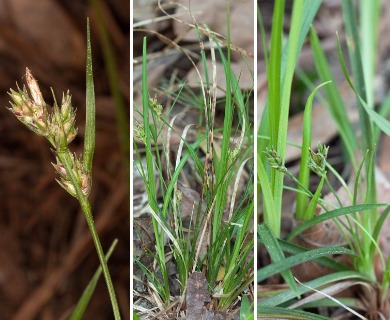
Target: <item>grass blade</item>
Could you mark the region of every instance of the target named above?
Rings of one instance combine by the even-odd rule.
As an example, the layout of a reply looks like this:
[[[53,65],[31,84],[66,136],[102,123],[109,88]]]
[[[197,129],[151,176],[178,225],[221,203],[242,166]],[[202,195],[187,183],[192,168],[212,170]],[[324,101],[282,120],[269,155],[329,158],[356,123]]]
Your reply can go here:
[[[242,298],[240,312],[240,319],[246,320],[253,319],[254,319],[254,317],[252,307],[250,303],[247,295],[244,295]]]
[[[267,224],[261,224],[258,228],[259,233],[266,247],[269,254],[274,262],[282,262],[285,258],[284,254],[276,238]],[[287,284],[296,292],[297,297],[301,298],[298,289],[291,270],[286,270],[282,272],[282,275]]]
[[[389,204],[383,203],[377,204],[364,204],[352,206],[345,207],[330,211],[319,215],[315,217],[310,220],[303,223],[292,230],[287,239],[290,240],[299,234],[311,227],[315,225],[324,221],[338,217],[344,215],[354,213],[361,211],[376,209],[377,208],[388,205]]]
[[[330,320],[331,318],[326,317],[304,311],[298,310],[293,310],[280,307],[271,307],[265,306],[267,307],[262,307],[258,311],[258,318],[263,319],[292,319],[297,320],[295,319],[302,320]]]
[[[311,200],[307,208],[303,213],[301,221],[305,221],[309,220],[315,216],[317,205],[320,198],[321,193],[325,179],[324,175],[321,179],[316,191]]]
[[[146,61],[147,47],[147,40],[144,36],[143,43],[142,74],[142,95],[143,117],[145,140],[145,154],[147,166],[147,180],[146,189],[150,206],[154,212],[160,212],[157,203],[157,195],[156,186],[154,182],[154,160],[151,147],[152,146],[151,133],[155,128],[149,124],[149,95],[147,77],[147,65]],[[156,219],[152,218],[153,228],[156,241],[156,249],[158,257],[159,266],[162,274],[164,286],[164,292],[160,292],[164,301],[169,303],[169,284],[167,271],[165,263],[164,240],[164,233],[160,231],[159,225]]]
[[[307,261],[315,260],[321,257],[329,255],[340,254],[345,254],[354,255],[356,254],[352,251],[343,247],[335,246],[329,246],[331,247],[326,247],[315,249],[292,256],[266,266],[263,268],[258,270],[257,275],[257,282],[260,282],[264,280],[273,275],[288,269],[299,264],[303,263]]]
[[[361,273],[353,271],[340,271],[342,272],[337,272],[326,275],[307,282],[306,285],[313,288],[320,288],[327,285],[341,281],[351,279],[357,279],[365,281],[370,281],[368,277]],[[258,309],[261,306],[276,306],[281,305],[287,302],[295,297],[295,292],[290,289],[274,296],[261,301],[258,304]],[[301,285],[298,286],[299,293],[303,295],[311,290]]]
[[[314,28],[311,28],[310,35],[310,39],[315,65],[321,81],[332,81],[332,83],[324,88],[329,103],[328,105],[330,113],[337,125],[342,139],[348,155],[356,168],[356,163],[354,153],[358,146],[358,142],[352,125],[348,118],[344,103],[338,89],[329,64],[327,61],[325,53],[322,48],[319,40]]]
[[[87,19],[87,51],[86,74],[86,116],[85,131],[84,144],[83,165],[86,172],[89,173],[92,171],[92,164],[94,152],[95,144],[95,114],[96,112],[94,87],[93,76],[92,61],[92,57],[90,35],[90,28],[89,19]]]
[[[350,268],[338,262],[333,259],[327,257],[317,258],[316,262],[331,269],[338,271],[343,271],[350,270]],[[310,250],[306,248],[284,240],[278,239],[279,244],[283,251],[289,253],[293,255],[304,252],[308,251]],[[262,243],[262,240],[261,239],[258,241]]]
[[[69,320],[77,320],[82,319],[85,311],[88,305],[102,272],[102,268],[100,267],[99,267],[91,280],[88,284],[83,293],[75,308],[69,318]],[[118,240],[114,240],[107,253],[106,254],[105,259],[107,263],[118,242]]]
[[[304,113],[303,126],[302,149],[300,165],[299,175],[298,179],[303,186],[298,185],[298,190],[304,190],[302,186],[307,190],[309,189],[309,184],[310,170],[307,164],[309,157],[309,149],[311,146],[312,116],[312,103],[315,95],[319,88],[325,85],[330,83],[332,81],[327,81],[317,86],[312,92],[307,100]],[[297,193],[296,202],[296,218],[299,220],[306,220],[314,215],[307,210],[308,196],[303,193]]]
[[[90,2],[96,16],[97,25],[99,32],[100,41],[103,55],[105,61],[108,80],[111,94],[115,103],[116,111],[116,116],[120,147],[120,148],[125,175],[129,177],[130,171],[129,157],[130,147],[130,136],[128,118],[128,107],[121,92],[120,76],[119,73],[114,50],[113,51],[114,46],[110,40],[110,34],[108,31],[108,27],[105,22],[104,14],[103,12],[104,8],[99,0],[91,0]]]

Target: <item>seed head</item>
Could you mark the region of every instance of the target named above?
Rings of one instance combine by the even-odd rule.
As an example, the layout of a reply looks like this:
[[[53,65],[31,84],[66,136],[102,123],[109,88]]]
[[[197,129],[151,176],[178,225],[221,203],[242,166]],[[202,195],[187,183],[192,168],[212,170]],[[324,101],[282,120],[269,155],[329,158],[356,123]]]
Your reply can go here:
[[[181,190],[177,190],[176,194],[177,200],[179,203],[181,202],[183,198],[183,194]]]
[[[274,148],[268,149],[270,148],[266,148],[266,152],[265,150],[264,152],[267,156],[270,166],[280,172],[286,173],[287,171],[287,169],[283,164],[282,158],[280,156]]]
[[[326,176],[327,171],[325,170],[326,166],[326,160],[328,152],[329,146],[327,148],[325,145],[319,144],[317,146],[318,152],[316,153],[309,148],[310,153],[308,161],[308,167],[315,173],[320,177]]]
[[[82,161],[81,159],[77,158],[77,156],[70,153],[72,162],[72,172],[75,176],[83,194],[88,197],[91,189],[90,179],[90,175],[84,171]],[[52,163],[53,167],[54,167],[58,174],[60,179],[55,180],[69,193],[76,198],[76,191],[74,186],[70,178],[69,174],[66,170],[63,164],[59,160],[58,156],[56,156],[57,164]]]
[[[140,139],[145,145],[146,143],[146,137],[144,125],[141,123],[135,123],[134,126],[134,135]]]
[[[48,120],[48,111],[37,82],[31,74],[30,70],[26,68],[26,81],[30,94],[30,96],[25,86],[22,91],[17,84],[18,91],[10,90],[9,94],[12,100],[10,103],[11,105],[10,111],[14,113],[16,117],[30,129],[38,135],[47,137],[50,134]]]
[[[77,134],[77,128],[75,127],[76,109],[72,108],[71,101],[71,96],[69,92],[69,90],[65,96],[63,93],[63,96],[61,106],[61,113],[63,124],[64,131],[67,141],[68,145],[74,139]]]
[[[36,106],[40,106],[42,109],[45,105],[45,102],[43,98],[42,94],[38,85],[38,83],[32,75],[30,70],[26,67],[26,81],[33,101]]]
[[[66,95],[63,95],[62,99],[61,108],[55,107],[50,119],[50,129],[53,137],[57,146],[61,145],[65,138],[67,144],[73,141],[77,134],[77,130],[75,126],[76,110],[72,108],[71,101],[71,96],[68,91]]]
[[[237,145],[233,150],[231,149],[228,150],[228,155],[229,163],[233,163],[237,157],[239,153],[239,148]]]
[[[154,110],[160,120],[162,114],[163,108],[161,104],[159,104],[156,98],[150,98],[149,100],[149,104],[150,104],[153,110]]]

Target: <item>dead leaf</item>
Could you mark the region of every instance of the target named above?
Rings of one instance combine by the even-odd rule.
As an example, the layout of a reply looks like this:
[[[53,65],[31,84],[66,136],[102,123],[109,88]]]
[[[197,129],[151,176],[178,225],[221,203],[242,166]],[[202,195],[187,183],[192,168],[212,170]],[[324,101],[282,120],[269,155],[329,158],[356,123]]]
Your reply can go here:
[[[187,311],[187,320],[239,320],[239,308],[231,311],[216,311],[212,310],[211,303],[211,299],[210,295],[208,291],[208,287],[207,280],[205,276],[202,272],[193,272],[189,277],[187,281],[187,293],[186,297]]]
[[[134,23],[136,26],[140,25],[140,27],[145,27],[149,29],[158,31],[167,26],[165,21],[161,22],[162,21],[156,22],[154,18],[157,18],[158,9],[157,11],[158,4],[158,0],[134,0],[133,7],[133,13]]]
[[[208,287],[207,280],[205,276],[202,272],[193,272],[189,277],[187,281],[187,293],[186,297],[187,313],[187,320],[193,320],[206,319],[207,310],[205,305],[211,301],[210,295],[208,291]]]
[[[252,18],[248,18],[247,12],[253,12],[253,2],[248,0],[239,0],[230,3],[230,15],[231,37],[232,48],[236,48],[244,53],[248,64],[241,59],[241,53],[232,50],[232,56],[231,67],[237,78],[239,78],[240,88],[244,90],[250,90],[253,85],[253,80],[251,74],[248,69],[253,70],[254,34],[254,23]],[[209,1],[204,0],[198,1],[181,0],[176,2],[180,5],[176,12],[181,17],[177,20],[174,20],[173,25],[175,34],[181,37],[183,41],[199,42],[195,27],[189,27],[188,24],[194,24],[193,17],[200,26],[206,24],[210,30],[221,35],[226,35],[227,30],[226,21],[226,1],[223,0]],[[217,91],[217,98],[225,97],[224,91],[226,87],[225,80],[225,75],[222,64],[217,63],[217,85],[220,87]],[[198,76],[193,68],[187,76],[190,86],[199,86],[200,81]],[[202,64],[198,63],[198,68],[203,78]],[[212,70],[211,65],[211,60],[207,60],[208,70]],[[189,8],[194,17],[188,12],[185,8]]]
[[[231,41],[237,46],[245,50],[245,51],[253,53],[253,46],[254,24],[253,16],[248,17],[248,13],[253,13],[253,2],[249,0],[238,0],[230,2]],[[213,31],[223,35],[226,35],[226,1],[224,0],[209,1],[205,0],[193,1],[185,0],[181,0],[176,2],[190,9],[199,25],[205,24]],[[194,28],[190,28],[183,36],[183,40],[188,41],[198,41],[198,37]],[[186,29],[182,22],[174,21],[173,26],[175,34],[182,35],[184,30]],[[180,20],[189,24],[193,24],[193,20],[189,12],[180,18]],[[175,13],[182,13],[186,11],[184,8],[179,7]]]
[[[253,80],[251,75],[246,64],[240,61],[241,62],[231,62],[231,69],[234,73],[239,83],[241,89],[249,91],[253,85]],[[217,98],[225,97],[226,83],[226,77],[224,71],[223,65],[217,61],[216,65],[217,73],[216,82],[218,87],[217,90]],[[186,77],[189,86],[195,87],[199,87],[201,84],[198,75],[194,68],[190,70]],[[205,79],[202,65],[201,61],[197,66],[197,67],[204,83]],[[207,59],[207,69],[210,76],[212,68],[212,61]],[[249,65],[253,64],[253,59],[249,59]]]

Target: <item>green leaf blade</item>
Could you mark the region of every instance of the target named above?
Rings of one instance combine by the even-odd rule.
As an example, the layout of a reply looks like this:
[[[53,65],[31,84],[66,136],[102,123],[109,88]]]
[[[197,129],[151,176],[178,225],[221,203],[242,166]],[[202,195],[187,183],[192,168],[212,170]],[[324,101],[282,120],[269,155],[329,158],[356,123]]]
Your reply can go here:
[[[87,21],[87,52],[86,75],[86,117],[85,130],[84,145],[83,162],[84,170],[88,173],[92,173],[92,164],[95,146],[95,124],[96,110],[95,97],[93,77],[92,58],[91,44],[90,37],[90,29],[89,18]]]

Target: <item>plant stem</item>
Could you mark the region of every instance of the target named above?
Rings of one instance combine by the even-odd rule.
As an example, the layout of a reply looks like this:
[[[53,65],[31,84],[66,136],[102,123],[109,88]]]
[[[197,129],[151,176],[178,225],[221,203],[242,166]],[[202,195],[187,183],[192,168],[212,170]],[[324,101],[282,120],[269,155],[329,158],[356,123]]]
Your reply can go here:
[[[331,184],[328,178],[327,177],[326,175],[325,177],[325,181],[328,186],[329,187],[331,191],[334,195],[340,207],[343,207],[344,206],[342,202],[337,193]]]
[[[113,310],[114,316],[116,320],[121,320],[119,308],[115,292],[109,271],[108,267],[101,244],[93,219],[89,202],[88,200],[84,198],[84,201],[80,201],[81,206],[87,222],[99,259],[105,279],[109,294]]]
[[[63,165],[69,176],[72,182],[76,192],[76,196],[79,202],[87,222],[99,259],[107,286],[113,310],[115,320],[121,320],[119,308],[114,289],[103,250],[100,241],[94,222],[90,204],[88,198],[82,192],[71,166],[72,161],[70,151],[66,148],[65,150],[61,150],[57,151],[58,158]]]

